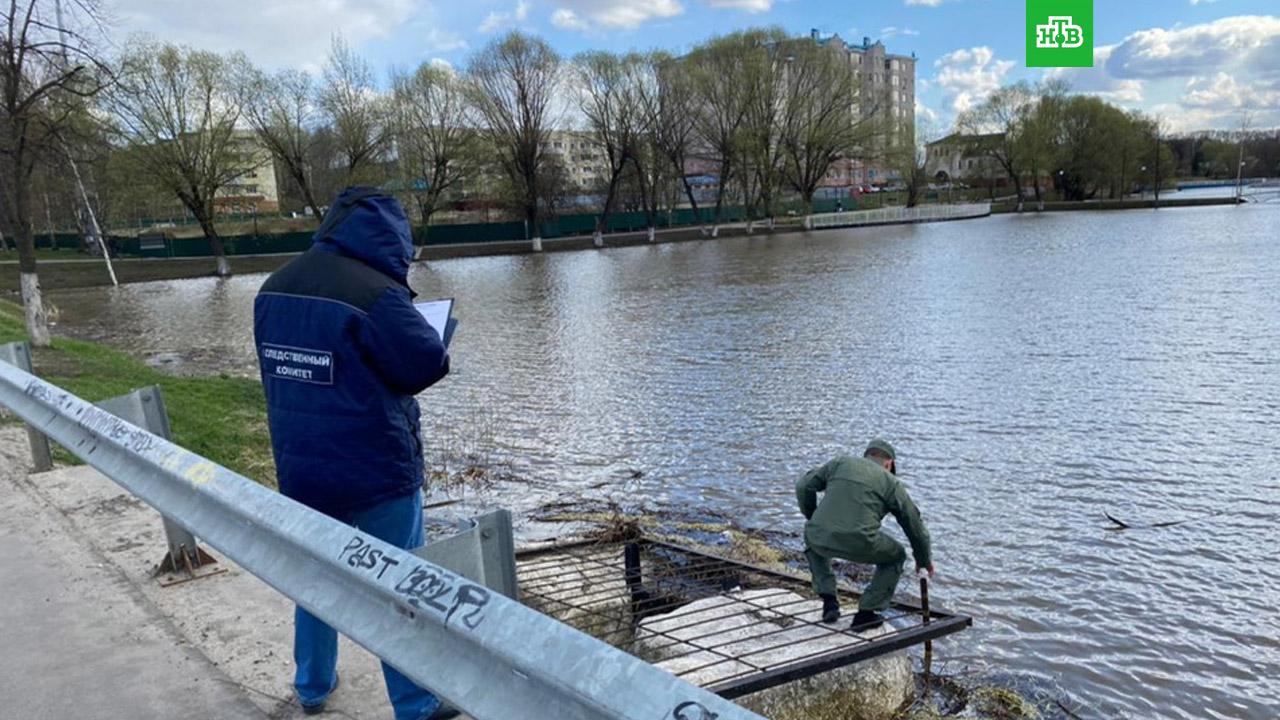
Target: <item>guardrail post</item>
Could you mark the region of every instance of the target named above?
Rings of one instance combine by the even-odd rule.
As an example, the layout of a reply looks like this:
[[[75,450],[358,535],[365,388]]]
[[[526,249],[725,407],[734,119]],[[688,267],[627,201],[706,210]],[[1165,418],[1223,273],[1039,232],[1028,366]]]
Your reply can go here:
[[[465,522],[461,532],[412,551],[415,555],[492,589],[512,599],[518,599],[514,542],[511,513],[504,508]]]
[[[95,403],[100,408],[120,418],[167,440],[171,440],[171,427],[160,386],[153,385],[135,390],[128,394]],[[162,514],[162,518],[168,549],[158,568],[158,574],[166,572],[186,576],[181,579],[169,582],[161,581],[161,585],[169,585],[198,577],[197,570],[204,566],[216,563],[215,559],[200,548],[194,535],[183,527]]]
[[[27,426],[34,473],[45,472],[52,469],[51,451],[48,438],[34,427],[28,424]],[[27,342],[12,342],[0,346],[0,361],[5,361],[29,373],[33,371],[29,346]]]

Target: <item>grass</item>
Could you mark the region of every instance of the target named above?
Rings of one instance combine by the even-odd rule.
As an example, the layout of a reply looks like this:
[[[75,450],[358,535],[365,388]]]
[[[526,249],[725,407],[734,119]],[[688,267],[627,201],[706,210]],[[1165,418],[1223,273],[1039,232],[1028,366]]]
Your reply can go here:
[[[269,487],[275,487],[275,475],[266,420],[266,404],[261,384],[253,379],[226,376],[176,377],[165,374],[126,354],[95,343],[56,337],[50,348],[33,348],[33,362],[36,375],[89,401],[99,401],[150,385],[160,385],[170,418],[174,442]],[[27,340],[21,306],[0,299],[0,343]],[[55,454],[63,462],[78,462],[68,453],[60,448]]]

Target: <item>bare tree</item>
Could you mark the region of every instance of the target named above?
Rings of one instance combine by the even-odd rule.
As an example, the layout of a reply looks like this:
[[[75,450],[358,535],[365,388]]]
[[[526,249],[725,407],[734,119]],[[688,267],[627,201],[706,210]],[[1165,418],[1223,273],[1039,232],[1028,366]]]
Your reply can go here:
[[[742,171],[740,178],[744,188],[743,198],[746,209],[748,234],[752,233],[756,208],[762,209],[773,229],[783,177],[784,147],[782,132],[788,112],[786,104],[787,62],[786,46],[788,39],[784,31],[776,29],[747,32],[744,38],[745,73],[736,81],[748,86],[745,118],[740,146]]]
[[[344,183],[349,185],[368,180],[373,165],[382,158],[391,128],[386,98],[379,94],[370,65],[361,57],[338,35],[332,41],[328,62],[323,73],[324,82],[319,91],[318,102],[333,133],[340,154],[344,163],[345,175]]]
[[[215,254],[217,275],[227,277],[231,272],[224,245],[214,225],[216,197],[236,179],[255,168],[253,140],[235,132],[243,104],[242,90],[245,85],[238,77],[246,62],[240,55],[224,56],[209,52],[142,40],[132,43],[124,55],[119,81],[109,94],[111,110],[138,161],[155,184],[176,196],[199,224]]]
[[[646,122],[639,84],[641,80],[637,70],[643,63],[643,57],[634,53],[623,56],[601,51],[591,51],[579,55],[573,62],[575,88],[579,98],[579,104],[590,134],[603,153],[609,168],[606,194],[602,210],[598,218],[594,241],[596,247],[603,247],[603,233],[607,230],[609,217],[614,205],[623,171],[637,159],[641,138]]]
[[[64,0],[66,8],[48,0],[11,0],[0,5],[3,36],[0,58],[0,189],[3,199],[3,212],[18,249],[21,293],[27,330],[33,346],[48,346],[51,340],[38,278],[31,213],[30,179],[36,163],[57,152],[59,133],[82,107],[82,100],[100,92],[108,73],[97,57],[89,35],[100,30],[100,11],[95,0]]]
[[[803,40],[787,47],[786,68],[787,73],[785,109],[782,125],[783,173],[788,184],[799,193],[808,213],[818,188],[832,166],[840,159],[849,157],[859,148],[868,146],[879,130],[877,104],[865,113],[855,112],[862,99],[861,87],[847,60],[838,50]]]
[[[626,67],[636,106],[635,146],[630,157],[634,171],[634,179],[640,202],[645,213],[649,243],[656,240],[657,212],[673,176],[679,176],[683,182],[683,167],[672,163],[664,147],[662,134],[664,129],[671,130],[671,124],[664,124],[662,114],[662,92],[660,70],[662,56],[656,53],[636,56]],[[692,193],[688,192],[689,200],[693,200]],[[678,152],[682,161],[683,151]],[[696,214],[696,203],[692,204]]]
[[[647,206],[651,201],[650,236],[652,241],[652,226],[656,217],[657,200],[663,192],[660,182],[664,174],[658,165],[663,162],[673,177],[678,178],[696,221],[699,215],[697,200],[685,174],[685,170],[695,138],[693,86],[686,66],[663,51],[654,51],[647,56],[643,65],[635,69],[639,77],[636,84],[649,136],[649,146],[643,158],[652,158],[654,163],[638,174],[651,180],[646,186]]]
[[[303,71],[286,70],[270,75],[254,69],[245,76],[249,86],[245,89],[244,118],[256,134],[260,143],[284,169],[297,185],[305,203],[317,218],[323,215],[320,205],[316,200],[311,162],[315,141],[314,127],[318,123],[314,84],[310,75]]]
[[[712,238],[718,235],[726,194],[739,169],[735,163],[741,155],[742,132],[752,100],[750,93],[753,87],[735,80],[746,75],[750,40],[744,32],[715,39],[693,51],[684,60],[695,90],[694,116],[698,142],[704,158],[718,168],[719,174],[714,214],[709,234]]]
[[[530,231],[534,251],[541,251],[540,222],[546,198],[548,137],[555,124],[555,98],[562,81],[560,58],[544,40],[515,31],[496,39],[473,57],[468,69],[468,92],[485,125],[499,166],[517,197]]]
[[[452,69],[425,63],[411,74],[401,72],[393,77],[393,97],[395,138],[400,163],[414,181],[421,181],[426,187],[414,191],[424,231],[442,198],[475,170],[475,130],[462,81]]]

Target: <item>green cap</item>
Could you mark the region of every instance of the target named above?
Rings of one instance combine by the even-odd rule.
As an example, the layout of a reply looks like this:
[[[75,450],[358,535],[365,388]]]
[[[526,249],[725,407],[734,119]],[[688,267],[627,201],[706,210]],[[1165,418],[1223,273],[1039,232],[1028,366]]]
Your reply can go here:
[[[886,441],[878,438],[873,440],[867,445],[867,450],[877,450],[885,454],[896,463],[896,452],[892,445]]]

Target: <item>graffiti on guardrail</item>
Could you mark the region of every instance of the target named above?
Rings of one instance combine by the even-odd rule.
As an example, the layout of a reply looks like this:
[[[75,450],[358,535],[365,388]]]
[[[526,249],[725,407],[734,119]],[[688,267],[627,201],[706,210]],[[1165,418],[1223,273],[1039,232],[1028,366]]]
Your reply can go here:
[[[131,425],[112,414],[94,407],[93,406],[76,408],[76,425],[100,437],[107,438],[137,453],[143,453],[152,448],[155,438],[151,433]],[[34,398],[63,410],[69,410],[75,406],[78,399],[64,391],[58,392],[52,387],[38,380],[33,380],[25,387],[25,393]]]
[[[693,701],[687,701],[679,704],[672,712],[672,717],[675,720],[717,720],[719,715],[713,712],[701,704]]]
[[[406,601],[415,608],[431,611],[442,617],[446,625],[457,615],[468,629],[475,630],[485,619],[483,611],[492,596],[489,590],[443,570],[423,565],[411,566],[394,586],[394,591],[405,597]],[[365,571],[380,581],[389,569],[400,565],[400,560],[390,557],[359,536],[353,536],[337,557],[351,568]]]

